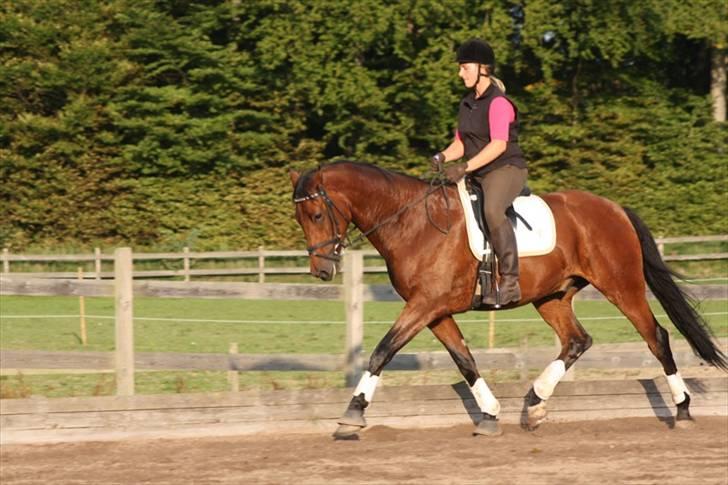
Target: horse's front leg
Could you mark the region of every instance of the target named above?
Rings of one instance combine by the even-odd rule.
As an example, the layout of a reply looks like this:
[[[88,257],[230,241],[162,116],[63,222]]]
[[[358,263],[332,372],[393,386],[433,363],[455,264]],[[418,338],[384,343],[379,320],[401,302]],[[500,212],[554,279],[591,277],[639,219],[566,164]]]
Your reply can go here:
[[[452,316],[448,315],[430,324],[430,329],[445,347],[463,376],[466,380],[482,414],[481,419],[473,433],[474,435],[497,436],[502,434],[497,418],[501,406],[484,380],[480,375],[475,361],[458,326]]]
[[[352,436],[366,426],[364,412],[371,402],[383,368],[389,363],[396,353],[433,320],[446,310],[434,308],[431,302],[421,300],[415,301],[411,300],[405,307],[394,324],[377,345],[370,358],[368,368],[361,378],[353,393],[353,396],[345,413],[338,421],[339,427],[334,434],[334,438],[342,438]]]

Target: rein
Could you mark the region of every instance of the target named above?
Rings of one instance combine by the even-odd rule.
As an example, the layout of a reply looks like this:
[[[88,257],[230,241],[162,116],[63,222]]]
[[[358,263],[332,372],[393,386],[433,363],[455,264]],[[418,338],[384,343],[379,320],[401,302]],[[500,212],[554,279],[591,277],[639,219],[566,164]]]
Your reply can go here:
[[[327,209],[327,213],[332,226],[333,237],[327,240],[308,247],[306,252],[310,255],[337,262],[341,261],[341,251],[363,240],[378,229],[399,217],[400,215],[424,200],[426,213],[429,222],[439,231],[444,234],[448,234],[451,227],[449,200],[445,192],[446,181],[441,173],[436,173],[430,181],[430,187],[422,196],[404,205],[393,214],[380,221],[368,230],[363,231],[352,240],[348,234],[348,229],[344,231],[343,235],[339,233],[339,229],[334,215],[334,211],[338,212],[345,220],[346,218],[343,213],[328,195],[322,185],[317,186],[317,192],[293,199],[295,204],[301,203],[321,197],[324,201]],[[448,215],[446,228],[439,227],[432,218],[427,201],[430,195],[438,190],[442,190]],[[328,254],[323,254],[315,251],[333,244],[333,250]]]

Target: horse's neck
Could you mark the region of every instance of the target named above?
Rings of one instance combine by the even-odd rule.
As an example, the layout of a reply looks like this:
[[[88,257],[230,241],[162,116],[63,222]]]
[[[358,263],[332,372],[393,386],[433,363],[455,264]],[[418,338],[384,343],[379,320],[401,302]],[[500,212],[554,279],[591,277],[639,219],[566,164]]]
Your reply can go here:
[[[368,233],[367,238],[387,261],[408,246],[404,239],[415,240],[425,225],[425,216],[421,211],[429,185],[416,179],[370,166],[357,164],[343,163],[326,167],[323,183],[348,199],[348,206],[351,212],[352,222],[363,233]],[[440,197],[437,193],[430,197]],[[405,208],[409,203],[413,206]]]
[[[405,186],[399,187],[394,192],[391,186],[367,187],[360,187],[356,196],[356,202],[352,202],[352,221],[362,233],[371,232],[367,238],[379,253],[386,258],[395,253],[397,249],[402,247],[402,240],[398,235],[403,227],[407,227],[411,214],[418,205],[417,200],[425,196],[427,186],[410,182]],[[414,203],[412,207],[407,208],[397,215],[409,203]]]

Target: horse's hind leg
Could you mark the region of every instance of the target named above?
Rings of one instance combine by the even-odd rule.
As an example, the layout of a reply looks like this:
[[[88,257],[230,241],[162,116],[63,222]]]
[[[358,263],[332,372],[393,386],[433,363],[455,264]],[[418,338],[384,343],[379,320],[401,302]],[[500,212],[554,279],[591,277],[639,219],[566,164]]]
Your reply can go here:
[[[678,371],[669,343],[669,334],[657,321],[649,306],[645,294],[644,282],[634,291],[609,287],[597,287],[602,293],[628,318],[646,342],[650,350],[662,366],[675,404],[677,408],[676,425],[683,427],[692,425],[692,418],[689,411],[690,399],[689,391]]]
[[[556,386],[565,373],[592,344],[592,340],[578,321],[573,311],[572,302],[573,296],[581,286],[574,286],[567,291],[566,296],[546,298],[534,304],[537,310],[542,317],[554,330],[558,336],[561,344],[561,350],[556,360],[549,364],[543,372],[534,382],[533,386],[525,397],[525,406],[527,410],[527,421],[522,423],[528,429],[533,430],[546,419],[546,401],[552,394]]]
[[[445,347],[449,353],[467,382],[474,397],[482,413],[482,418],[474,431],[475,435],[497,436],[503,433],[497,421],[497,416],[500,410],[500,404],[490,390],[484,380],[480,375],[475,361],[468,347],[458,326],[451,316],[447,316],[430,324],[429,328]]]

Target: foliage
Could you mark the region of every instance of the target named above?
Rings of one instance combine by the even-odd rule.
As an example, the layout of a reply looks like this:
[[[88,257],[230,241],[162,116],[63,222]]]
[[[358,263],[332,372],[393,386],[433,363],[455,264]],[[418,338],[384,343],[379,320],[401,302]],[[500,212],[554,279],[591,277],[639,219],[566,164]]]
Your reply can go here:
[[[0,5],[0,202],[0,244],[18,250],[46,247],[132,244],[137,247],[174,249],[187,244],[197,249],[300,247],[301,235],[292,218],[287,167],[305,168],[336,158],[356,158],[415,174],[426,175],[428,155],[444,147],[452,136],[457,103],[464,92],[453,61],[453,48],[474,35],[488,39],[497,52],[497,71],[517,104],[522,122],[521,142],[530,162],[530,184],[540,192],[576,188],[593,191],[636,209],[657,233],[674,235],[728,232],[721,208],[725,192],[728,127],[710,120],[710,49],[726,48],[726,10],[719,0],[684,3],[672,0],[602,2],[597,0],[534,1],[410,0],[406,2],[314,0],[192,0],[181,2],[166,0],[18,0]]]

